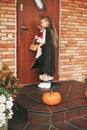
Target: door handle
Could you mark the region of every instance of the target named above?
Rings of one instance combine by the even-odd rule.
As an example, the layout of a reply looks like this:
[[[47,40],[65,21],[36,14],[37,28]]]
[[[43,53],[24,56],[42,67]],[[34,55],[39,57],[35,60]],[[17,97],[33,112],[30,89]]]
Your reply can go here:
[[[21,23],[20,26],[20,35],[22,36],[23,35],[23,31],[25,30],[29,30],[28,29],[27,27],[22,24],[24,23]]]
[[[28,30],[29,29],[25,26],[21,25],[20,28],[24,30]]]

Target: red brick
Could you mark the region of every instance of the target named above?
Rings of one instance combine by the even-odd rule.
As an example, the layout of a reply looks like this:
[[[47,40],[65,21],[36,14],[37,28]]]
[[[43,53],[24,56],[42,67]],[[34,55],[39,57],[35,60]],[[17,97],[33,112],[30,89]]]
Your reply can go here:
[[[11,68],[15,68],[16,64],[15,66],[15,21],[16,21],[15,16],[16,14],[15,13],[16,7],[15,0],[0,0],[0,29],[1,27],[0,34],[0,53],[1,51],[0,56],[0,62],[4,62],[8,63],[11,67]],[[10,38],[9,37],[9,33],[12,37],[12,39]],[[13,51],[10,50],[14,49]],[[14,70],[15,72],[15,69]]]
[[[67,79],[75,79],[84,81],[84,79],[87,74],[86,68],[87,64],[87,45],[87,35],[86,37],[87,31],[87,1],[85,0],[62,0],[61,3],[61,11],[60,9],[61,15],[61,22],[60,27],[61,31],[60,36],[60,53],[59,70],[59,74],[60,80]],[[65,62],[66,61],[68,62]]]

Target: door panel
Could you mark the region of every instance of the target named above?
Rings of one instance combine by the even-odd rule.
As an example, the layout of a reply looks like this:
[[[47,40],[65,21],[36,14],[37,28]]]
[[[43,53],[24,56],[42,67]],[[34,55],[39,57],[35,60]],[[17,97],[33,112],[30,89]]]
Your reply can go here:
[[[55,25],[57,29],[58,32],[59,28],[59,23],[58,25],[59,18],[58,13],[59,15],[59,1],[57,0],[43,0],[46,9],[44,10],[38,10],[33,0],[18,0],[18,12],[18,19],[17,17],[18,23],[18,27],[17,31],[18,35],[18,38],[17,43],[18,41],[17,48],[17,67],[18,77],[21,83],[26,84],[28,84],[40,82],[38,78],[38,69],[31,69],[32,64],[35,59],[35,56],[36,52],[33,52],[29,50],[29,47],[32,42],[34,37],[38,32],[37,25],[39,25],[40,19],[41,16],[46,15],[50,16],[54,22]],[[55,76],[55,80],[59,79],[58,78],[58,47],[56,50],[56,64],[55,68],[56,68]]]

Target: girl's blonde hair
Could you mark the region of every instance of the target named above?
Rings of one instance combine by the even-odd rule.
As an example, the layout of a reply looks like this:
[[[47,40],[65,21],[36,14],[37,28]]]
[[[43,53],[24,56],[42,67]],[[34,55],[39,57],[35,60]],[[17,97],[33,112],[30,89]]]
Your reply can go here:
[[[58,41],[58,35],[55,27],[53,23],[52,22],[51,18],[48,16],[42,16],[41,19],[46,19],[44,20],[48,21],[48,26],[51,31],[52,38],[54,46],[57,47]]]

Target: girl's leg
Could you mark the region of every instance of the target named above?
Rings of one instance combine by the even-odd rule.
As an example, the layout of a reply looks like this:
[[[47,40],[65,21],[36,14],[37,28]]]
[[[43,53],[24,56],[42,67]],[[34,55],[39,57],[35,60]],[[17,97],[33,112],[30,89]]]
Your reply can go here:
[[[38,87],[41,88],[50,88],[51,86],[51,82],[53,79],[53,77],[45,73],[41,75],[39,75],[39,79],[43,81],[42,83],[38,84]]]

